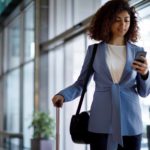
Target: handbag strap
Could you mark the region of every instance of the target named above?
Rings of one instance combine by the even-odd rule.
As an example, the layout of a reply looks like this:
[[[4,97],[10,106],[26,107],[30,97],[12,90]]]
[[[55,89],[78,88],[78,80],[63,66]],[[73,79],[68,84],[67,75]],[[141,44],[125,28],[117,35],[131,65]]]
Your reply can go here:
[[[80,99],[76,113],[77,116],[80,112],[80,111],[84,97],[85,93],[87,90],[87,86],[89,79],[91,72],[92,74],[93,66],[92,68],[94,60],[97,49],[98,44],[94,44],[94,46],[91,59],[90,60],[88,67],[88,69],[85,80],[83,87],[83,89]]]

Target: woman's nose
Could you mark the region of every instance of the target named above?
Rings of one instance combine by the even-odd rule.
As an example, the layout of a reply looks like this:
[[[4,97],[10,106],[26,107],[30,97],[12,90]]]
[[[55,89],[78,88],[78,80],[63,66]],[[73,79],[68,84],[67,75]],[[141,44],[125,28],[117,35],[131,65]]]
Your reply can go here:
[[[122,26],[124,23],[124,21],[122,20],[120,22]]]
[[[126,22],[122,20],[120,23],[121,26],[125,26],[125,24]]]

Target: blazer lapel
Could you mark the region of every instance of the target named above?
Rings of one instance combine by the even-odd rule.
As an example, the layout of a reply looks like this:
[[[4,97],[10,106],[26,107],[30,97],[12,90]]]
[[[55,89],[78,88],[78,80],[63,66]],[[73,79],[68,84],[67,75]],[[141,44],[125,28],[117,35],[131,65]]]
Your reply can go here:
[[[107,58],[106,58],[107,44],[104,42],[103,42],[101,47],[102,49],[102,59],[104,63],[104,66],[106,74],[111,82],[113,82],[111,74],[106,61]]]

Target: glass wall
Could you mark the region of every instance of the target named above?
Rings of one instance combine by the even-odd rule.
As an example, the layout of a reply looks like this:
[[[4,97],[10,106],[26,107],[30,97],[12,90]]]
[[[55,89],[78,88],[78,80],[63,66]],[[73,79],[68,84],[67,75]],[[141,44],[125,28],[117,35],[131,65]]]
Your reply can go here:
[[[3,46],[3,40],[2,31],[0,34],[0,58],[2,58],[3,54],[3,50],[2,52]],[[2,73],[2,67],[3,59],[0,59],[0,76]]]
[[[20,129],[20,125],[19,127],[20,121],[20,110],[19,112],[20,106],[20,70],[18,69],[14,71],[13,71],[7,75],[6,82],[7,80],[6,85],[7,83],[6,91],[7,99],[7,103],[6,107],[7,105],[6,112],[7,110],[6,124],[6,128],[9,132],[10,131],[18,133]],[[13,88],[14,90],[11,89]]]
[[[23,133],[24,139],[24,147],[29,148],[33,130],[28,128],[31,122],[32,116],[34,109],[34,56],[35,58],[34,29],[35,23],[34,16],[34,4],[31,3],[25,10],[21,10],[20,14],[9,22],[4,29],[4,38],[3,36],[4,43],[0,41],[0,49],[5,49],[4,52],[0,51],[0,58],[3,52],[3,62],[0,62],[0,74],[3,73],[4,75],[1,79],[0,84],[2,87],[4,82],[5,89],[0,91],[0,92],[4,91],[5,126],[5,130],[12,132],[19,132]],[[90,40],[85,33],[80,33],[66,40],[61,44],[54,47],[47,52],[43,58],[43,62],[41,65],[45,72],[40,72],[40,76],[43,76],[39,80],[45,77],[44,73],[48,74],[48,90],[47,87],[47,83],[42,83],[42,90],[45,90],[43,95],[40,95],[40,104],[42,105],[42,109],[49,107],[50,115],[55,118],[56,116],[56,111],[50,99],[59,91],[75,82],[79,75],[81,69],[88,45],[96,42]],[[96,12],[100,5],[106,2],[106,0],[49,0],[49,30],[48,28],[49,39],[51,39],[71,28]],[[74,101],[65,103],[63,109],[60,109],[60,150],[89,150],[89,146],[75,144],[72,142],[69,131],[70,118],[76,111],[79,100],[79,97]],[[140,17],[141,39],[138,44],[144,47],[148,54],[148,61],[150,56],[149,51],[150,47],[149,43],[150,35],[149,24],[150,16],[149,11],[150,7],[148,7],[143,9],[139,10]],[[141,98],[141,103],[144,126],[144,132],[142,146],[142,150],[146,150],[147,146],[146,133],[146,127],[149,123],[149,110],[150,104],[148,100],[150,97],[146,98]],[[94,82],[91,80],[88,91],[83,104],[82,110],[89,110],[90,108],[94,90]],[[42,98],[44,98],[45,103],[43,103]],[[0,33],[0,38],[1,40],[2,35]],[[48,63],[44,58],[48,59]],[[54,150],[56,145],[53,146]],[[4,68],[1,68],[2,64]],[[47,101],[49,103],[47,107]],[[3,48],[1,47],[4,44]]]
[[[5,101],[6,105],[5,112],[6,110],[6,126],[4,126],[4,130],[9,131],[7,132],[19,133],[20,131],[20,114],[20,69],[16,69],[8,74],[6,78],[6,87],[5,91],[6,97]],[[14,140],[13,143],[14,145],[18,145],[17,140]]]
[[[22,81],[23,89],[23,104],[22,102],[23,108],[23,128],[24,142],[24,146],[26,147],[30,147],[30,144],[33,132],[31,128],[29,130],[29,125],[31,124],[33,112],[34,110],[34,59],[35,53],[34,34],[34,5],[32,4],[30,4],[25,10],[23,14],[24,22],[23,20],[24,24],[23,33],[24,33],[23,40],[24,38],[23,47],[24,45],[23,52],[23,64],[24,62],[23,70],[23,83]]]
[[[24,62],[25,62],[34,58],[35,53],[34,50],[35,52],[34,46],[35,48],[34,43],[34,7],[33,5],[31,6],[25,10],[24,15]]]
[[[21,20],[20,16],[18,17],[11,23],[10,24],[8,27],[8,44],[9,42],[8,47],[7,60],[8,64],[8,68],[11,69],[18,66],[20,63],[20,57],[21,53],[20,48],[21,45],[19,44],[21,43],[20,38],[21,34],[20,36],[21,26]]]
[[[3,126],[4,124],[3,125],[4,116],[4,112],[3,97],[3,80],[0,80],[0,130],[3,130]],[[0,77],[2,77],[2,68],[3,58],[2,60],[3,56],[3,50],[2,52],[3,48],[3,32],[1,32],[0,35]],[[1,143],[1,139],[0,141]]]
[[[64,50],[63,46],[60,46],[56,48],[55,47],[54,51],[49,53],[49,76],[48,74],[49,80],[49,90],[50,96],[49,98],[51,99],[53,95],[53,93],[56,93],[64,87]],[[63,117],[64,119],[63,115],[63,111],[61,111],[60,122],[61,122],[60,127],[60,136],[62,140],[64,137],[64,126]],[[50,103],[50,111],[51,109],[50,115],[54,117],[55,119],[55,114],[56,114],[55,110],[51,102]],[[61,139],[60,144],[61,149],[63,149],[64,145],[63,140],[62,141]]]
[[[3,78],[1,78],[1,85],[4,81],[4,97],[3,102],[4,100],[5,116],[5,130],[14,133],[23,133],[24,141],[24,147],[29,148],[30,146],[30,139],[31,141],[33,131],[28,128],[31,123],[32,117],[34,109],[34,55],[35,51],[34,40],[34,6],[31,2],[26,9],[21,11],[15,18],[8,22],[4,29],[4,36],[3,38],[4,42],[4,46],[3,69],[4,67],[3,74]],[[19,143],[15,141],[12,141],[12,144],[18,145]]]
[[[7,35],[8,31],[7,27],[6,27],[2,30],[4,30],[3,33],[4,33],[3,42],[3,56],[4,54],[2,61],[3,59],[3,66],[2,64],[3,72],[6,72],[8,69],[8,60],[7,62],[8,58],[8,46],[7,42],[8,38],[8,33]]]
[[[149,7],[145,7],[144,9],[139,10],[139,16],[140,20],[139,24],[140,30],[140,36],[141,36],[140,40],[137,44],[143,47],[144,47],[145,51],[147,51],[147,58],[149,65],[150,63],[150,41],[149,43],[150,35],[150,27],[149,29],[150,23],[150,12],[149,14],[150,5]],[[143,140],[142,145],[143,150],[148,150],[146,149],[147,147],[147,142],[146,131],[147,133],[146,129],[147,125],[150,125],[150,100],[149,102],[150,98],[150,94],[148,97],[144,98],[139,98],[141,99],[140,103],[141,102],[142,113],[144,128]]]
[[[3,73],[5,74],[5,78],[1,78],[4,79],[5,79],[4,100],[3,100],[5,103],[5,120],[6,122],[5,123],[4,130],[11,132],[19,133],[20,131],[20,68],[18,68],[9,72],[9,73],[6,74],[4,73],[9,71],[9,70],[19,66],[20,64],[20,51],[21,53],[20,46],[20,42],[21,44],[20,37],[21,26],[20,21],[20,16],[17,16],[6,28],[5,26],[4,38],[4,48],[5,52],[4,59],[4,67],[5,69]]]
[[[82,34],[78,36],[65,43],[65,77],[64,79],[65,83],[65,87],[66,87],[74,83],[77,79],[80,73],[84,58],[85,54],[85,36],[86,35]],[[65,147],[64,149],[68,150],[72,148],[74,150],[78,149],[80,150],[84,150],[86,146],[82,145],[74,144],[71,140],[70,134],[68,128],[69,130],[70,120],[72,115],[76,113],[77,105],[78,107],[79,98],[78,98],[74,101],[65,103],[64,106],[64,116],[65,114],[64,121],[65,130],[64,128],[65,135],[64,143]],[[82,110],[85,110],[85,105],[86,101],[84,101],[82,106]],[[69,144],[66,144],[67,143]]]
[[[26,147],[30,147],[30,141],[32,137],[32,134],[33,132],[31,128],[29,130],[29,126],[31,123],[32,117],[34,109],[34,60],[33,60],[35,55],[34,32],[34,6],[35,5],[31,4],[26,9],[23,14],[24,14],[23,19],[24,17],[24,23],[23,34],[24,32],[23,40],[24,38],[23,47],[24,45],[23,58],[22,63],[24,63],[23,70],[23,83],[22,81],[23,89],[23,104],[22,102],[23,108],[23,126],[24,142],[24,146]]]
[[[77,37],[74,39],[69,41],[63,45],[60,46],[52,51],[49,52],[49,86],[50,98],[64,87],[65,87],[73,83],[77,78],[80,72],[81,66],[85,53],[85,40],[84,35],[80,35],[82,36]],[[73,144],[69,132],[69,126],[71,115],[75,113],[77,107],[78,101],[73,101],[70,106],[70,103],[65,104],[65,109],[61,110],[60,130],[60,134],[61,140],[60,145],[61,149],[70,150],[70,149],[75,150],[75,149],[84,150],[85,146],[77,145]],[[55,110],[52,104],[50,109],[54,115],[55,117]]]
[[[2,132],[4,125],[4,113],[5,107],[4,109],[3,95],[3,82],[5,81],[1,80],[0,81],[0,97],[1,95],[0,100],[0,129]],[[0,142],[1,144],[1,140],[0,138]]]
[[[79,23],[83,20],[85,19],[94,13],[99,7],[101,3],[101,0],[71,0],[73,1],[67,0],[49,0],[49,37],[50,39],[61,33],[75,25]],[[85,4],[86,2],[86,6]],[[53,21],[53,25],[52,23]]]
[[[24,146],[26,147],[30,147],[30,141],[32,137],[32,134],[33,132],[31,128],[29,130],[29,125],[31,124],[33,112],[34,110],[34,100],[33,102],[34,96],[34,83],[33,85],[34,81],[34,64],[35,63],[31,62],[30,63],[25,65],[23,68],[23,77],[24,75],[23,82],[23,126],[24,142]]]

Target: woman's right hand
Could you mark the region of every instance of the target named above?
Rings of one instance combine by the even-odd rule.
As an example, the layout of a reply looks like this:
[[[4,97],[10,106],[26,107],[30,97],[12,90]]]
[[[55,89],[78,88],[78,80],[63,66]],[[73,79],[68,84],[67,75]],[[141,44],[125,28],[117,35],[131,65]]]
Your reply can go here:
[[[55,95],[52,99],[52,101],[55,107],[62,107],[64,101],[64,97],[61,95]]]

